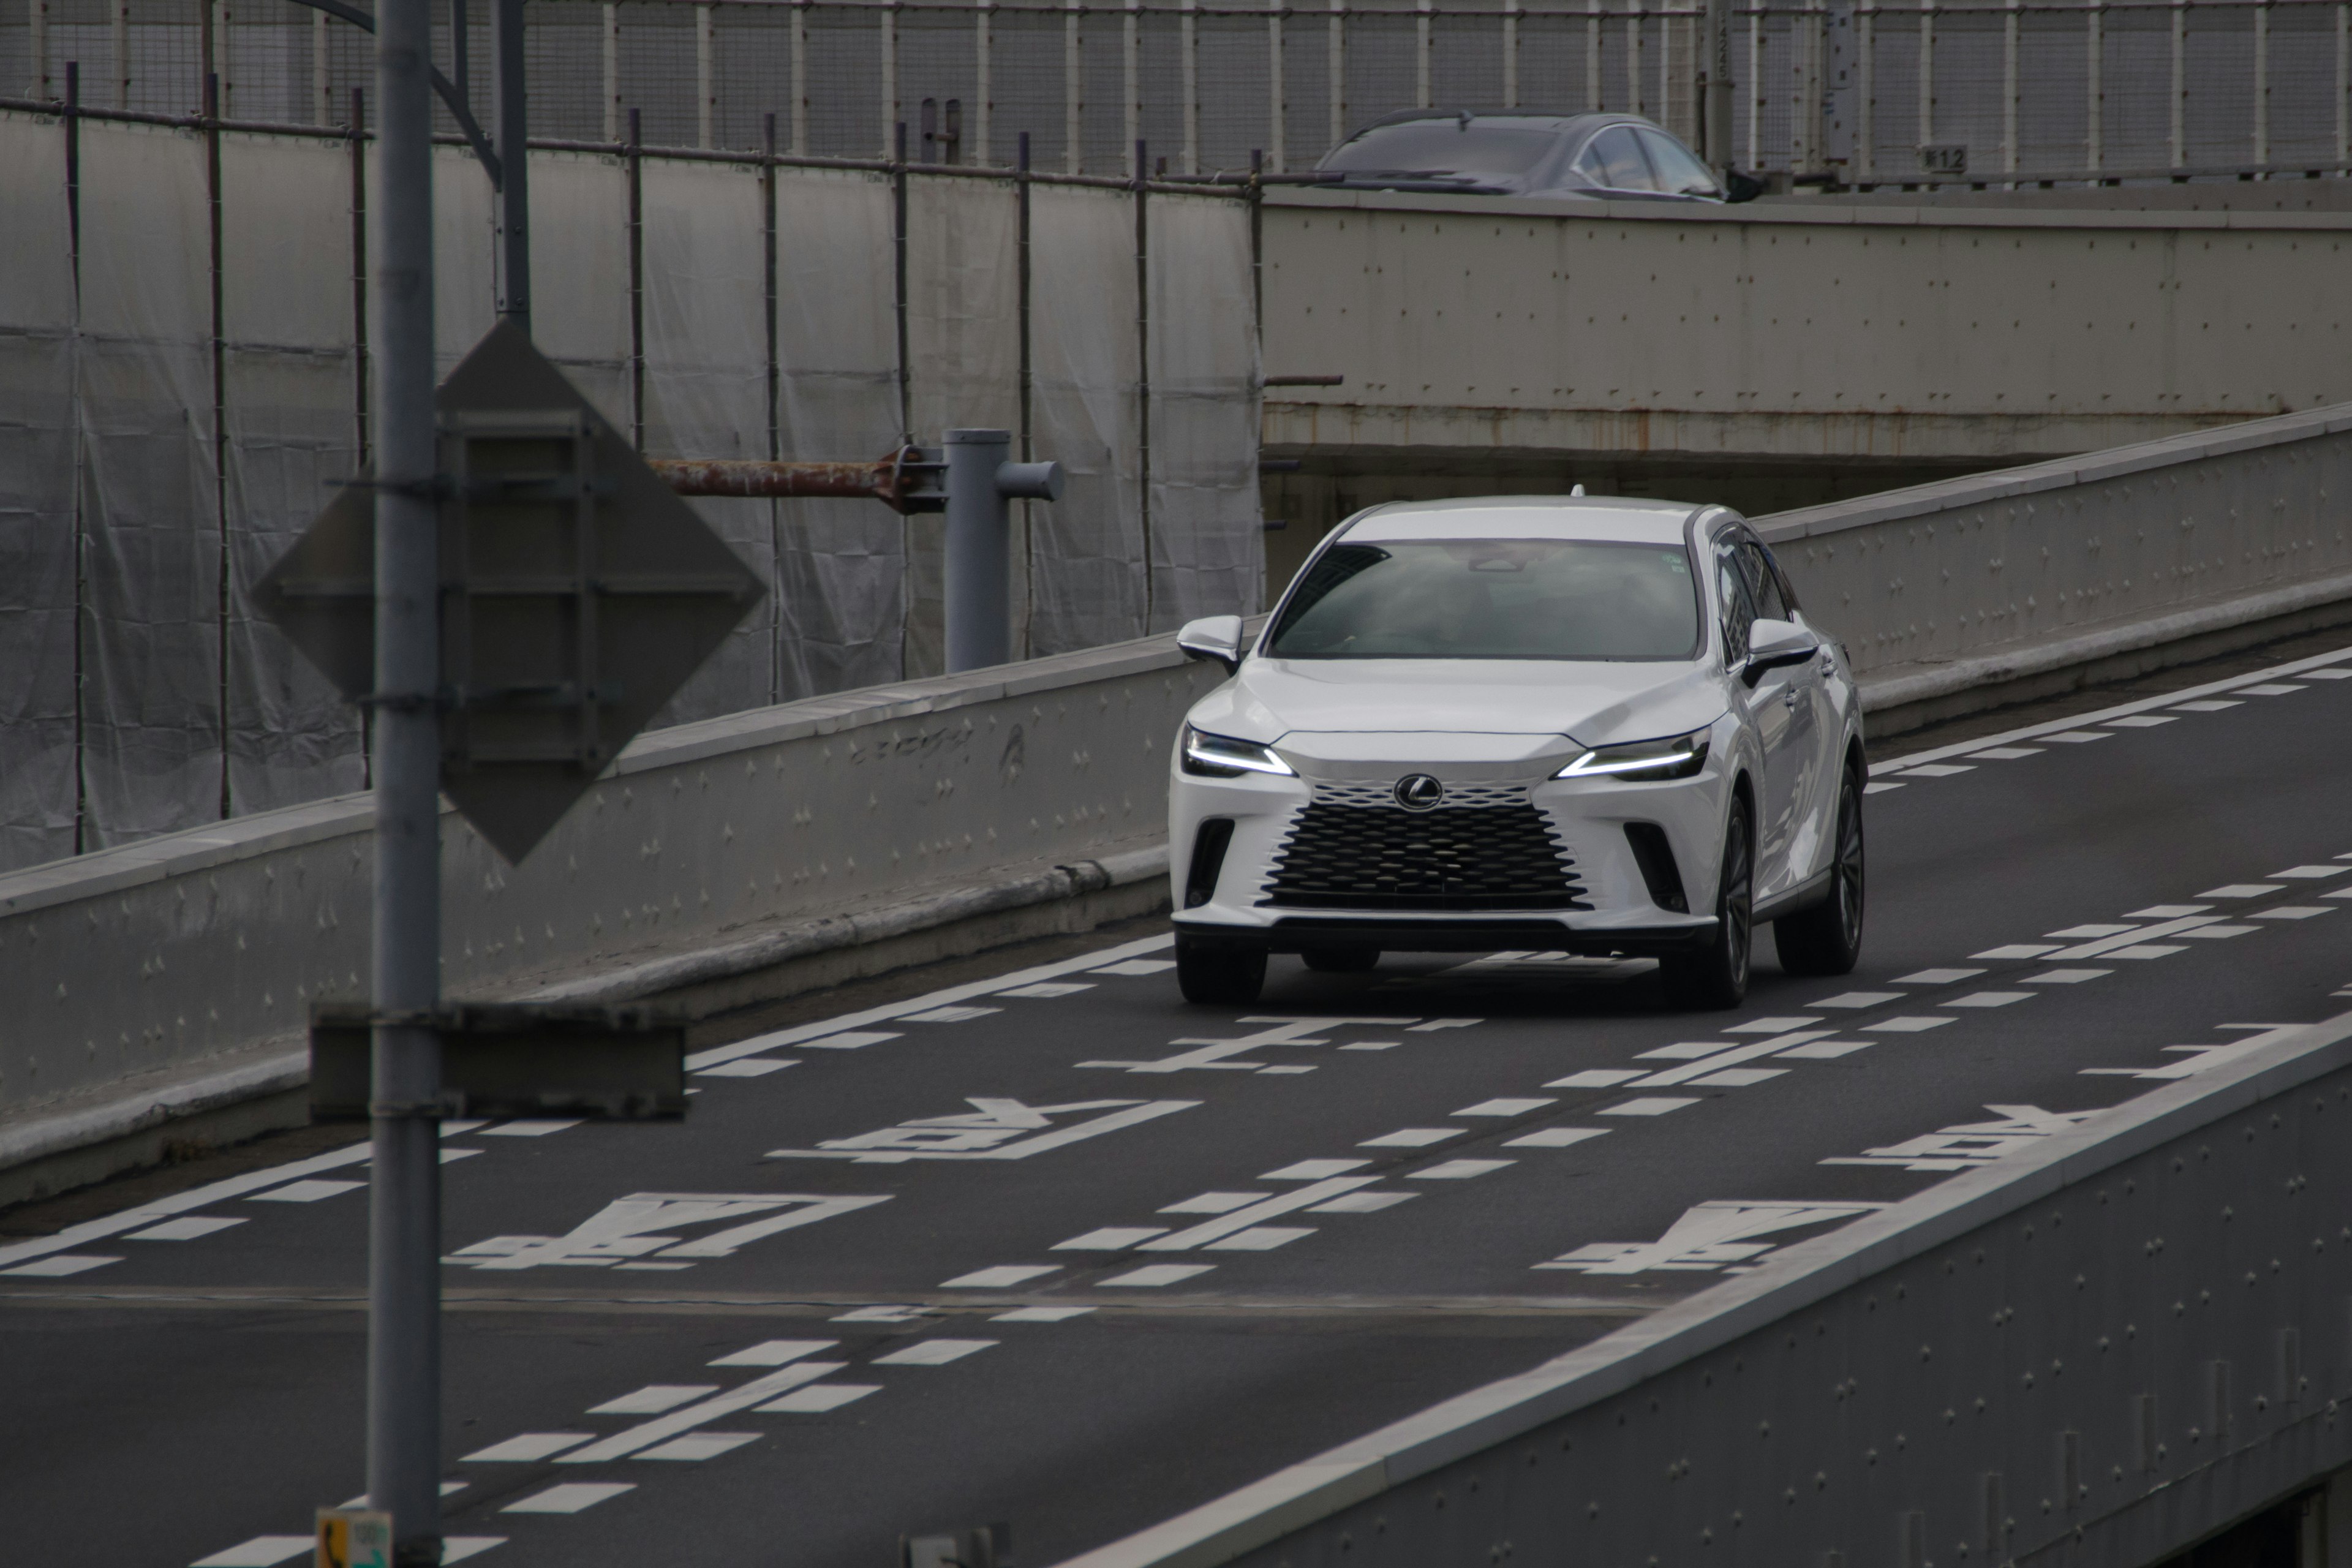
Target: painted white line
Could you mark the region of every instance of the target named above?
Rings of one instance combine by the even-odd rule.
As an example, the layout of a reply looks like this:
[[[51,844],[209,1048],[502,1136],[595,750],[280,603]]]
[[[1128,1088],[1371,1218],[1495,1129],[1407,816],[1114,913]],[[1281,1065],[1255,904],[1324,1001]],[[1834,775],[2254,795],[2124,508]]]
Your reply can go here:
[[[1862,1029],[1875,1032],[1907,1033],[1920,1033],[1955,1021],[1948,1016],[1905,1016],[1853,1026]]]
[[[573,1514],[635,1489],[634,1483],[562,1483],[506,1506],[500,1511],[509,1513],[540,1513]]]
[[[798,1065],[797,1060],[750,1058],[724,1063],[698,1070],[698,1076],[709,1076],[736,1078],[756,1078]]]
[[[1805,1027],[1820,1022],[1817,1016],[1795,1016],[1775,1017],[1769,1016],[1748,1020],[1727,1026],[1724,1032],[1734,1034],[1759,1034],[1776,1035]]]
[[[92,1255],[54,1254],[37,1261],[0,1270],[0,1275],[36,1278],[62,1278],[117,1263],[122,1260],[120,1257]]]
[[[673,1385],[653,1384],[590,1408],[589,1415],[658,1415],[718,1391],[719,1385]]]
[[[1613,1088],[1643,1076],[1640,1070],[1616,1069],[1585,1069],[1560,1079],[1549,1081],[1542,1086],[1551,1089],[1576,1089]]]
[[[273,1568],[315,1552],[315,1536],[263,1535],[195,1561],[191,1568]]]
[[[311,1203],[359,1189],[366,1184],[361,1182],[325,1180],[303,1180],[253,1194],[247,1201],[295,1203]]]
[[[814,1383],[846,1367],[846,1363],[802,1362],[561,1456],[554,1462],[564,1464],[600,1463],[626,1458],[716,1420],[763,1403],[803,1384]]]
[[[2352,869],[2352,866],[2341,865],[2300,865],[2268,874],[2270,879],[2329,879],[2344,875]]]
[[[2158,943],[2137,945],[2114,950],[2102,955],[2109,958],[2127,960],[2153,960],[2186,951],[2180,945]]]
[[[2261,928],[2251,925],[2217,924],[2202,926],[2179,933],[2181,937],[2209,940],[2227,939],[2252,933]]]
[[[523,1433],[462,1457],[462,1463],[518,1462],[535,1462],[593,1438],[594,1433]]]
[[[1190,1265],[1157,1264],[1143,1267],[1101,1281],[1106,1287],[1158,1288],[1172,1285],[1210,1271],[1214,1265]]]
[[[1015,1309],[992,1315],[988,1321],[994,1322],[1059,1322],[1091,1313],[1097,1310],[1089,1305],[1070,1307],[1030,1307]]]
[[[760,1414],[824,1414],[842,1407],[879,1391],[881,1385],[832,1384],[818,1384],[797,1389],[772,1402],[757,1407]],[[1014,1314],[1000,1314],[993,1321],[1005,1321]]]
[[[1927,763],[1914,765],[1907,770],[1906,777],[1921,778],[1938,778],[1974,770],[1969,764],[1960,764]]]
[[[1831,1039],[1813,1042],[1780,1053],[1781,1058],[1800,1059],[1835,1059],[1870,1047],[1877,1042],[1864,1040],[1850,1041]]]
[[[1906,984],[1940,985],[1974,978],[1985,973],[1982,969],[1968,968],[1929,968],[1898,978],[1891,984]]]
[[[1259,1180],[1313,1182],[1360,1169],[1370,1162],[1361,1159],[1315,1159],[1297,1162],[1261,1174]]]
[[[2286,676],[2300,676],[2352,661],[2352,647],[2284,663],[2267,670],[2237,676],[2160,696],[2141,699],[2093,712],[2027,726],[2001,733],[1958,742],[1874,764],[1872,773],[1892,772],[1952,757],[1967,756],[1994,747],[2047,739],[2107,739],[2099,731],[2079,732],[2077,727],[2113,721],[2118,717],[2179,706],[2190,700],[2251,690],[2255,686]]]
[[[646,1450],[634,1457],[640,1460],[658,1460],[697,1462],[718,1457],[760,1439],[761,1434],[701,1432],[684,1436]]]
[[[2241,691],[2246,695],[2273,696],[2290,694],[2309,689],[2302,685],[2282,682],[2241,688]]]
[[[852,1031],[798,1042],[801,1049],[850,1050],[904,1037],[901,1033],[893,1031]],[[696,1070],[708,1071],[715,1069],[702,1068]]]
[[[549,1120],[533,1119],[511,1121],[480,1129],[480,1136],[533,1137],[545,1136],[580,1125],[581,1120]]]
[[[1463,1134],[1467,1130],[1447,1127],[1435,1128],[1407,1128],[1360,1141],[1359,1146],[1419,1148],[1435,1144]]]
[[[2063,968],[2046,971],[2041,973],[2024,977],[2022,983],[2037,984],[2079,984],[2112,973],[2110,970],[2094,969]]]
[[[1649,1097],[1631,1100],[1600,1110],[1597,1114],[1628,1116],[1656,1116],[1664,1114],[1700,1102],[1695,1099],[1665,1097]]]
[[[2176,711],[2207,713],[2224,710],[2244,705],[2243,700],[2231,700],[2182,702],[2174,705]]]
[[[1900,999],[1902,994],[1886,992],[1855,991],[1811,1001],[1805,1005],[1820,1008],[1844,1009],[1865,1009]]]
[[[2166,920],[2210,913],[2210,905],[2160,904],[2127,913],[2126,919]]]
[[[1205,1244],[1205,1250],[1268,1252],[1314,1233],[1311,1227],[1254,1226]]]
[[[2030,959],[2038,958],[2058,951],[2058,944],[2045,943],[2029,944],[2007,944],[1973,954],[1976,959],[1995,961]]]
[[[1501,1098],[1488,1100],[1450,1113],[1456,1116],[1514,1117],[1531,1113],[1557,1103],[1556,1099],[1545,1098],[1516,1099]]]
[[[1098,1228],[1054,1244],[1051,1250],[1095,1250],[1116,1251],[1126,1250],[1151,1238],[1166,1234],[1168,1227],[1124,1227],[1112,1226]]]
[[[925,1341],[873,1359],[872,1365],[942,1366],[993,1346],[1001,1342],[987,1340],[939,1338]]]
[[[1948,999],[1943,1005],[1963,1008],[1991,1008],[2004,1006],[2030,998],[2033,993],[2005,991],[1983,991]]]
[[[1305,1212],[1316,1214],[1358,1214],[1377,1212],[1409,1200],[1418,1194],[1408,1192],[1360,1191],[1344,1194],[1316,1205]]]
[[[1406,1179],[1418,1180],[1459,1180],[1472,1178],[1510,1166],[1517,1162],[1510,1160],[1458,1159],[1442,1163],[1423,1170],[1409,1173]]]
[[[2154,713],[2125,716],[2106,721],[2112,728],[2147,728],[2178,721],[2176,715]]]
[[[1787,1074],[1788,1068],[1736,1068],[1709,1073],[1706,1076],[1690,1080],[1695,1087],[1745,1088]]]
[[[2330,908],[2324,906],[2301,906],[2283,905],[2254,911],[2252,918],[2258,920],[2292,920],[2298,921],[2333,912]]]
[[[835,1322],[885,1322],[898,1323],[922,1321],[929,1315],[921,1307],[909,1305],[876,1305],[860,1308],[832,1317],[829,1321]]]
[[[1656,1059],[1690,1060],[1736,1047],[1739,1042],[1730,1041],[1685,1041],[1653,1048],[1636,1053],[1636,1060]]]
[[[966,1005],[950,1005],[932,1008],[922,1012],[904,1015],[902,1021],[941,1024],[967,1021],[999,1013],[1003,1010],[995,1007]]]
[[[1052,999],[1097,988],[1093,983],[1075,982],[1056,983],[1045,982],[1008,989],[996,994],[1001,996],[1039,999]]]
[[[1691,1082],[1710,1074],[1788,1049],[1833,1032],[1826,1030],[1795,1030],[1761,1041],[1749,1043],[1639,1079],[1633,1087],[1661,1088]],[[1768,1077],[1784,1069],[1771,1069]]]
[[[2048,741],[2069,743],[2083,743],[2113,738],[2113,731],[2066,731],[2040,737]]]
[[[1394,1048],[1402,1042],[1391,1041],[1362,1042],[1344,1044],[1337,1048],[1342,1051],[1382,1051]]]
[[[247,1222],[244,1217],[185,1216],[165,1222],[129,1235],[123,1239],[136,1241],[184,1241],[197,1239]]]
[[[1188,1250],[1211,1244],[1265,1222],[1375,1184],[1376,1176],[1342,1176],[1315,1182],[1174,1233],[1139,1245],[1138,1251]]]
[[[2238,900],[2263,896],[2284,890],[2279,884],[2247,883],[2243,884],[2231,884],[2206,891],[2199,896],[2205,899]]]
[[[2114,923],[2093,923],[2074,926],[2046,933],[2049,938],[2070,942],[2095,939],[2135,931],[2140,929],[2135,925]]]
[[[1556,1127],[1537,1131],[1505,1142],[1504,1147],[1555,1149],[1566,1147],[1605,1135],[1609,1130],[1594,1128]]]
[[[1906,787],[1901,782],[1874,781],[1865,785],[1864,792],[1866,795],[1887,792]]]
[[[1480,1018],[1436,1018],[1411,1026],[1408,1032],[1433,1032],[1455,1028],[1473,1026],[1485,1022]]]
[[[1117,962],[1167,949],[1174,941],[1171,933],[1150,937],[1111,949],[952,987],[846,1015],[767,1033],[749,1039],[693,1053],[686,1059],[688,1069],[699,1069],[875,1024],[898,1020],[915,1014],[1078,973],[1137,973],[1121,967]],[[1143,973],[1153,973],[1172,967],[1172,963],[1157,963]]]
[[[1230,1213],[1265,1199],[1272,1194],[1262,1193],[1210,1191],[1160,1207],[1159,1213],[1220,1215]]]
[[[467,1560],[505,1542],[509,1538],[501,1536],[449,1536],[444,1538],[441,1562],[445,1568]]]
[[[941,1289],[1003,1289],[1011,1288],[1057,1271],[1060,1266],[1034,1266],[1013,1265],[988,1268],[970,1272],[942,1282]]]
[[[2017,760],[2043,754],[2042,749],[2024,747],[1996,747],[1970,753],[1972,760]]]
[[[2324,679],[2330,680],[2352,679],[2352,669],[2338,668],[2311,669],[2301,677],[2305,679]]]
[[[1088,969],[1089,973],[1121,976],[1139,977],[1159,974],[1175,967],[1171,961],[1129,960]],[[1147,951],[1170,944],[1173,940],[1171,936],[1148,943],[1133,944],[1136,950]],[[1113,951],[1130,951],[1126,948]]]
[[[764,1342],[712,1361],[707,1364],[714,1366],[777,1367],[816,1352],[835,1348],[840,1342],[833,1340],[810,1341],[797,1340],[777,1340]]]
[[[2201,916],[2185,918],[2138,929],[2125,935],[2106,938],[2070,947],[2045,954],[2056,963],[2091,960],[2107,956],[2124,956],[2135,945],[2174,936],[2203,924],[2217,923],[2214,917]]]

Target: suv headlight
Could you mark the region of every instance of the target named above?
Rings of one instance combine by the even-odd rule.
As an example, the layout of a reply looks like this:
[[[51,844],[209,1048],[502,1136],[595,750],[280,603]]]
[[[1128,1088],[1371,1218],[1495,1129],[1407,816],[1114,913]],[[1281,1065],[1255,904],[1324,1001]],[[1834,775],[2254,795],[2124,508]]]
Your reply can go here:
[[[1591,749],[1553,776],[1562,779],[1609,775],[1632,782],[1666,781],[1694,776],[1704,766],[1709,749],[1711,726],[1679,736]]]
[[[1232,778],[1248,772],[1295,777],[1295,770],[1276,755],[1269,746],[1200,731],[1188,724],[1184,728],[1181,742],[1181,766],[1184,773],[1202,776]]]

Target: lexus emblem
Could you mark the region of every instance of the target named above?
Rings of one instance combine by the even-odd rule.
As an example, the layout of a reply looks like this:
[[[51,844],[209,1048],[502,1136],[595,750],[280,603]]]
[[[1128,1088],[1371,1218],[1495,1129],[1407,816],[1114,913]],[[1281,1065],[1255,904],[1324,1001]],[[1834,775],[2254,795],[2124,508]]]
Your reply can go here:
[[[1425,773],[1416,773],[1399,779],[1393,789],[1393,795],[1400,805],[1409,810],[1427,810],[1438,805],[1444,797],[1444,786],[1439,779]]]

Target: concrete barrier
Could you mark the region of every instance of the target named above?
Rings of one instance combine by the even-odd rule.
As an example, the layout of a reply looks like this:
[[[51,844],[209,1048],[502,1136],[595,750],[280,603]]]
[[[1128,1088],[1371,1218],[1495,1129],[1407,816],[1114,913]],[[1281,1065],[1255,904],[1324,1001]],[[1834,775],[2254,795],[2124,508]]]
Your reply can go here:
[[[1462,1395],[1122,1541],[1069,1560],[1062,1568],[1487,1568],[1507,1561],[1724,1565],[2047,1563],[2144,1568],[2352,1463],[2352,1342],[2346,1337],[2352,1247],[2341,1195],[2352,1178],[2352,1014],[2224,1047],[2234,1058],[2116,1109],[2030,1152],[1960,1175],[1523,1374]]]
[[[586,999],[688,992],[711,1006],[751,999],[744,976],[832,955],[821,980],[1069,925],[1075,902],[1091,918],[1140,912],[1164,900],[1165,751],[1182,711],[1223,675],[1183,659],[1164,637],[970,674],[845,692],[644,735],[521,867],[509,867],[455,815],[444,818],[445,994],[483,999],[540,994]],[[274,1097],[278,1121],[300,1118],[301,1037],[311,1000],[365,995],[371,802],[354,795],[0,876],[0,1173],[42,1163],[43,1175],[0,1181],[0,1203],[152,1159],[177,1121]]]

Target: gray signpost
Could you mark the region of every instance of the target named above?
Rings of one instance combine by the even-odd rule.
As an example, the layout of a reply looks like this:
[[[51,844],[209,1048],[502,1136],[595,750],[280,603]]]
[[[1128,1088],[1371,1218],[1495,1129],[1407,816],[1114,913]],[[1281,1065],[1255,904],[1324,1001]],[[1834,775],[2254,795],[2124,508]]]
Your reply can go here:
[[[519,1009],[444,1008],[440,996],[438,795],[444,794],[509,862],[525,856],[763,595],[761,584],[507,319],[499,321],[436,394],[433,384],[426,48],[424,0],[389,0],[378,18],[384,206],[378,234],[377,475],[348,485],[255,588],[254,605],[352,699],[373,707],[377,817],[372,1009],[321,1020],[313,1042],[324,1107],[348,1106],[350,1031],[373,1030],[367,1107],[373,1128],[367,1479],[371,1506],[393,1515],[397,1563],[435,1563],[439,1556],[439,1213],[437,1121],[453,1109],[442,1080],[445,1041],[466,1065],[455,1088],[488,1104],[562,1104],[611,1115],[676,1115],[682,1108],[677,1035],[644,1019],[525,1018]]]

